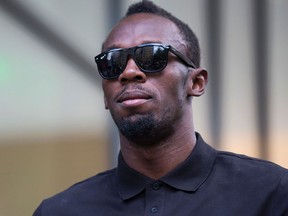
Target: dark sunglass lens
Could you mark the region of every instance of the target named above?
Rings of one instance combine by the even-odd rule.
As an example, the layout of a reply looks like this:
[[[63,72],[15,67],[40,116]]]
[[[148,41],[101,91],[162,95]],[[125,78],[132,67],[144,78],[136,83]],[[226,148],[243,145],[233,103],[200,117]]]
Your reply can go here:
[[[125,68],[126,64],[126,56],[124,52],[120,50],[116,50],[118,51],[111,51],[107,53],[105,53],[101,56],[97,58],[96,62],[97,62],[98,69],[101,74],[103,78],[109,79],[116,78],[122,73]]]
[[[136,61],[138,66],[145,72],[156,72],[161,70],[165,68],[167,64],[167,60],[168,54],[167,50],[162,46],[160,45],[146,45],[148,46],[138,47],[135,51],[135,57],[134,57]]]

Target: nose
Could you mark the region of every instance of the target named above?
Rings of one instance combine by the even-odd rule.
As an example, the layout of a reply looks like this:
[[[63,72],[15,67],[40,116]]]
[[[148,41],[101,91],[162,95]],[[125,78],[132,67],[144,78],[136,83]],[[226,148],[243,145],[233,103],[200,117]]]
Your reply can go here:
[[[120,83],[124,84],[128,82],[141,82],[141,83],[145,82],[147,78],[145,73],[140,70],[136,64],[133,58],[129,58],[125,69],[122,74],[121,73],[118,79]]]

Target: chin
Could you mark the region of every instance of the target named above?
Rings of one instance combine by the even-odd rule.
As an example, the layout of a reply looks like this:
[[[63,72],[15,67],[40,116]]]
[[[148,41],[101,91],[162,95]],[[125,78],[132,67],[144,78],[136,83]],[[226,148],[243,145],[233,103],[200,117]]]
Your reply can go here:
[[[171,134],[172,128],[170,123],[164,119],[157,119],[153,114],[139,115],[139,114],[127,118],[123,118],[115,122],[121,134],[129,140],[139,145],[148,147],[160,142],[162,140],[169,136]]]

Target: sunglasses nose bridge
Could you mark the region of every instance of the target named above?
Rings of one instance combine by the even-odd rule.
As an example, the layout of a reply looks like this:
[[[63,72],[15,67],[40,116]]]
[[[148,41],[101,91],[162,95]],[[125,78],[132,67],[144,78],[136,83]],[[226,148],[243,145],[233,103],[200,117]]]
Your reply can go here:
[[[143,82],[145,82],[146,78],[146,74],[143,72],[141,70],[137,64],[135,59],[134,56],[134,49],[128,49],[126,53],[126,66],[124,70],[120,75],[118,78],[119,81],[124,84],[124,83],[132,81]]]
[[[128,64],[129,60],[134,59],[132,60],[136,63],[134,56],[134,52],[135,48],[133,47],[126,50],[126,64]]]
[[[134,58],[132,57],[134,56],[129,56],[129,57],[127,56],[126,66],[125,67],[123,72],[122,73],[122,74],[126,72],[127,73],[133,73],[137,71],[141,72],[142,73],[143,73],[139,67],[138,66]]]
[[[140,67],[139,69],[138,64],[136,61],[135,54],[135,47],[133,47],[128,49],[127,49],[125,54],[126,56],[126,64],[124,70],[125,71],[128,67],[128,70],[130,66],[129,65],[131,61],[135,64],[134,65],[133,67],[137,67],[140,71]]]

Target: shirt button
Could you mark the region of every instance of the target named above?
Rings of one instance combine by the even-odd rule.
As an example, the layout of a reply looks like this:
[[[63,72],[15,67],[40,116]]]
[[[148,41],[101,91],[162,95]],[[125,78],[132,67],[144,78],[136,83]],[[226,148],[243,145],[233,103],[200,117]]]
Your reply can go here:
[[[158,210],[157,206],[155,206],[151,208],[151,213],[156,213]]]
[[[160,188],[160,184],[157,182],[153,183],[152,186],[153,190],[159,190]]]

